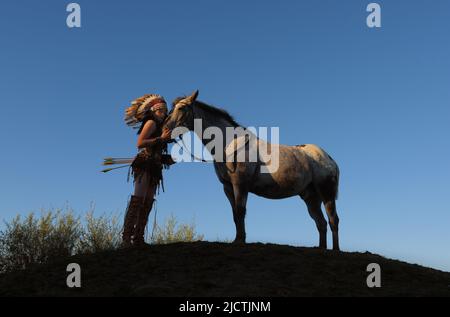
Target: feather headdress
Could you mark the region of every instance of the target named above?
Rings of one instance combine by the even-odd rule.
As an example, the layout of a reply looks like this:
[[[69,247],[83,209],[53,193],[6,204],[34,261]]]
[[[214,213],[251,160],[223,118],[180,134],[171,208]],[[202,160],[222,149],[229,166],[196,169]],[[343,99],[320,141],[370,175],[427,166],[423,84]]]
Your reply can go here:
[[[165,108],[167,110],[166,102],[162,96],[157,94],[147,94],[134,100],[131,104],[125,111],[125,121],[127,125],[135,129],[139,128],[139,125],[147,115],[148,115],[149,111],[153,111],[161,108]]]

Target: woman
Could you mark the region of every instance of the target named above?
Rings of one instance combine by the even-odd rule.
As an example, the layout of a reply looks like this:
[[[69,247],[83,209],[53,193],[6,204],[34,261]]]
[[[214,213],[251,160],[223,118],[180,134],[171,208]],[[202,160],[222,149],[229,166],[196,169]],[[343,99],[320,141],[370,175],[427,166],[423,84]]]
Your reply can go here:
[[[167,145],[170,141],[171,130],[166,129],[162,130],[162,126],[164,121],[167,116],[167,106],[163,97],[156,94],[147,94],[133,101],[130,107],[126,109],[125,120],[128,125],[135,128],[139,127],[137,145],[139,151],[132,163],[130,167],[134,180],[134,192],[129,201],[125,217],[122,238],[124,247],[133,246],[144,245],[144,233],[148,218],[152,208],[156,191],[162,183],[162,169],[174,163],[170,155],[167,155]]]

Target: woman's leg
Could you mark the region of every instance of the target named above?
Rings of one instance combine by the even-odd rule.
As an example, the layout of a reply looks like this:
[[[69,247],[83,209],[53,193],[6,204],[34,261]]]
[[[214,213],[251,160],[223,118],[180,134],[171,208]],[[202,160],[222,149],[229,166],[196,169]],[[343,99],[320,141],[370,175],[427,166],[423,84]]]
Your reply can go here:
[[[145,198],[149,190],[148,179],[147,173],[144,173],[141,178],[137,178],[135,182],[134,191],[134,195],[140,197]]]
[[[156,187],[155,185],[151,185],[147,187],[146,199],[154,199],[154,198],[156,191]]]
[[[142,178],[138,177],[135,177],[134,186],[134,195],[132,195],[129,202],[124,220],[122,239],[124,247],[131,246],[133,236],[136,237],[136,227],[138,223],[138,218],[144,208],[145,204],[145,196],[148,191],[147,175],[143,174]]]
[[[156,190],[156,186],[154,185],[152,185],[148,187],[147,195],[145,200],[144,203],[143,216],[144,222],[143,227],[144,225],[144,231],[148,222],[148,218],[154,204]]]
[[[148,185],[146,195],[144,202],[144,206],[141,210],[138,216],[136,228],[136,234],[134,238],[133,243],[137,245],[143,245],[145,242],[145,230],[148,220],[149,215],[151,211],[153,205],[156,188],[156,185]]]

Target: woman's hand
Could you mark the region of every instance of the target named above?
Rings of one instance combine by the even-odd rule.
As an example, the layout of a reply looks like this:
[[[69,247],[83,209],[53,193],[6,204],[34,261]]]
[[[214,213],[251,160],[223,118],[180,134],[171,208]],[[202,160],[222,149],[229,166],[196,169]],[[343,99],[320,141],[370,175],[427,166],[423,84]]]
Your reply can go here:
[[[176,163],[176,161],[174,161],[170,154],[163,154],[162,156],[162,160],[163,164],[172,165]]]
[[[171,135],[172,131],[169,128],[165,127],[164,128],[161,135],[161,139],[165,141],[169,141],[171,139]]]

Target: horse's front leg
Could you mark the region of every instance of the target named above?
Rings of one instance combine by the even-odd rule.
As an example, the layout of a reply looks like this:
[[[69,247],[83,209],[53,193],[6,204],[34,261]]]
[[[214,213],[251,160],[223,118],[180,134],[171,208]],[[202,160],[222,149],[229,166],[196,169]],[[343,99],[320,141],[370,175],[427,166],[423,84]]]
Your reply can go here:
[[[236,229],[236,235],[235,240],[232,242],[236,244],[241,244],[245,243],[246,238],[245,225],[246,203],[247,203],[248,191],[242,186],[237,185],[225,184],[224,187],[224,191],[228,198],[232,207],[233,214],[233,218],[235,223]]]
[[[233,213],[236,230],[236,237],[233,243],[240,244],[244,244],[246,240],[245,224],[246,206],[247,201],[248,193],[247,189],[243,186],[239,185],[233,185],[233,189],[235,198],[235,208]]]

